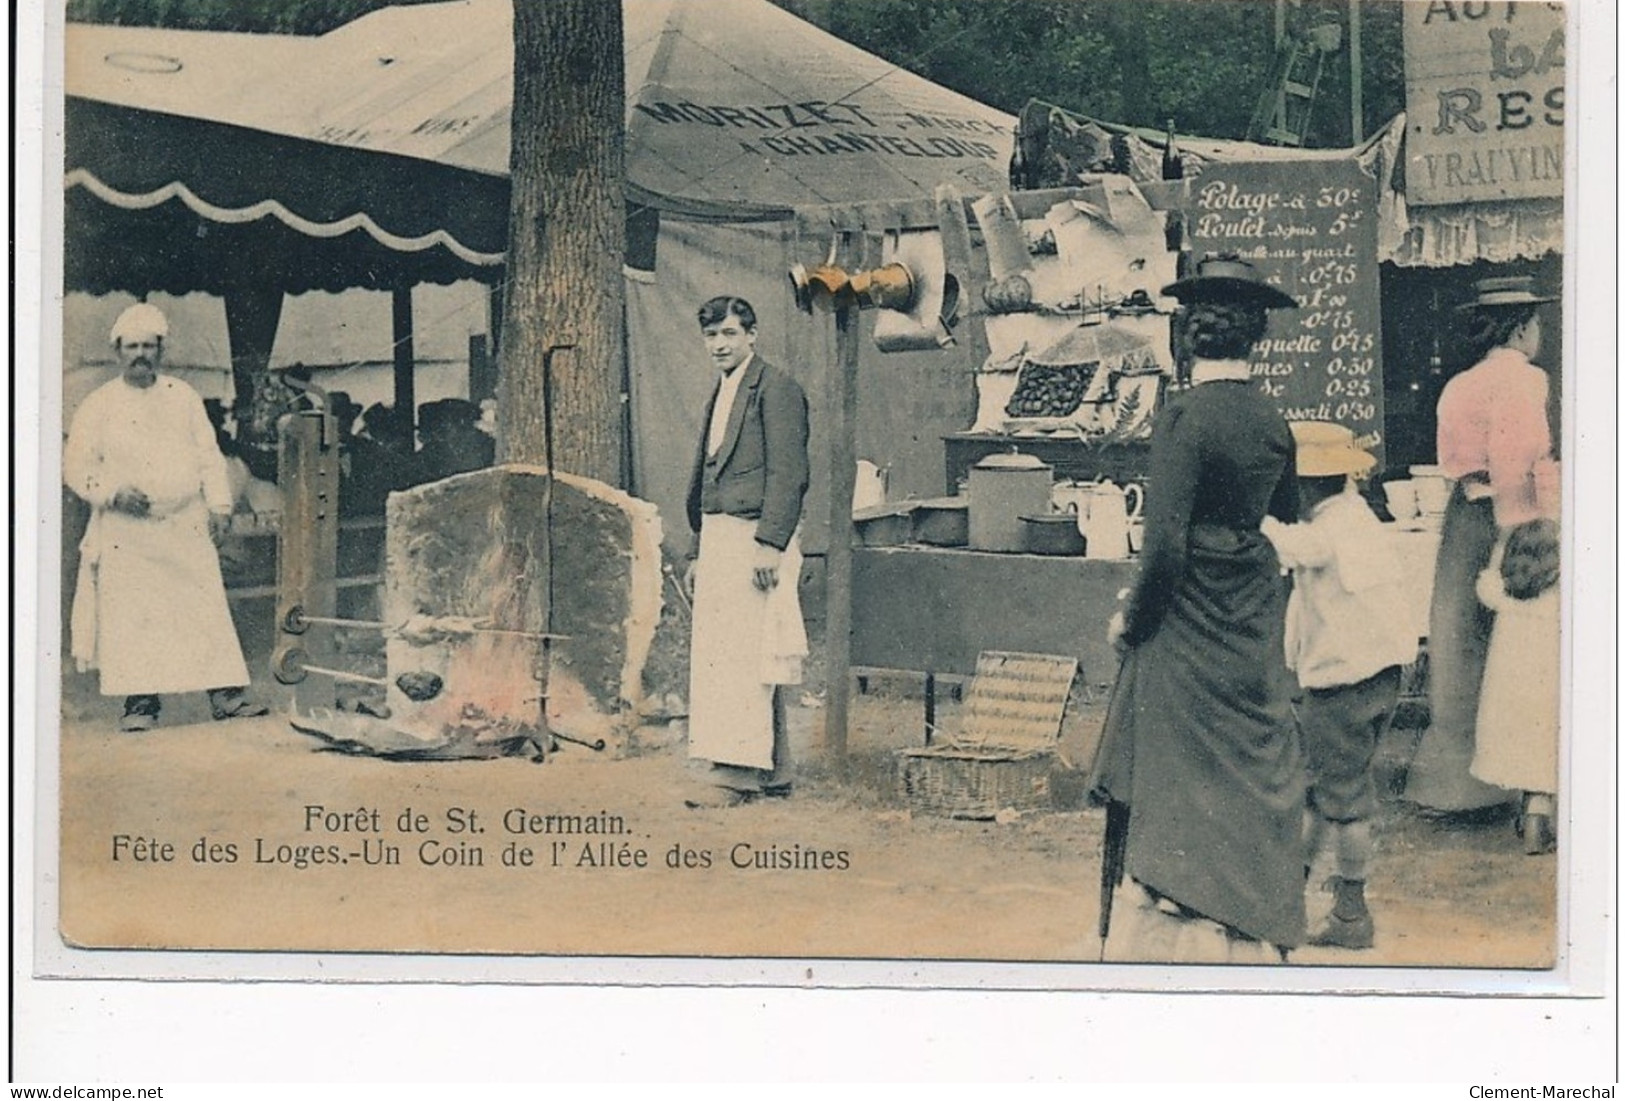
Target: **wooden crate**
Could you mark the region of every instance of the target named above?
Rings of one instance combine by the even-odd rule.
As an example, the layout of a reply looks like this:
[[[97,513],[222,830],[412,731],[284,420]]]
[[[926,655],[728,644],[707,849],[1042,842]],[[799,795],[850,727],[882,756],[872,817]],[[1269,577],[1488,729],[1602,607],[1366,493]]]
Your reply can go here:
[[[911,807],[923,813],[959,818],[990,819],[1006,808],[1024,812],[1051,807],[1050,775],[1056,764],[1055,750],[1077,666],[1076,658],[998,651],[981,652],[968,692],[964,729],[945,745],[898,751],[898,772],[902,795]]]

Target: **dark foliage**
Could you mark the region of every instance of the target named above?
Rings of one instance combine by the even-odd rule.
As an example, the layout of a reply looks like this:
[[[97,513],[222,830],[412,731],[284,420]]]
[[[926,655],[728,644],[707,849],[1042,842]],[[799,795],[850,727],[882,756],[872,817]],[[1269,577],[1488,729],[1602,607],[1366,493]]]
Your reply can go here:
[[[1014,114],[1033,97],[1105,120],[1161,129],[1171,117],[1180,132],[1227,138],[1243,138],[1274,61],[1275,4],[1267,0],[773,0],[782,7],[867,50],[962,93]],[[1359,0],[1362,19],[1363,129],[1366,137],[1404,108],[1400,0]],[[1343,46],[1326,65],[1307,145],[1326,147],[1350,142],[1348,0],[1303,0],[1289,8],[1292,27],[1333,20],[1343,28]]]
[[[1160,129],[1171,118],[1182,133],[1242,138],[1274,61],[1275,4],[1268,0],[774,0],[778,5],[875,54],[971,97],[1014,114],[1033,97],[1105,120]],[[388,0],[67,0],[70,21],[317,35],[392,2]],[[1364,131],[1367,136],[1404,107],[1400,0],[1358,0],[1363,19]],[[1326,66],[1307,144],[1326,148],[1351,141],[1347,0],[1301,0],[1290,7],[1294,26],[1327,19],[1344,27],[1344,46]],[[433,0],[392,0],[404,4]]]

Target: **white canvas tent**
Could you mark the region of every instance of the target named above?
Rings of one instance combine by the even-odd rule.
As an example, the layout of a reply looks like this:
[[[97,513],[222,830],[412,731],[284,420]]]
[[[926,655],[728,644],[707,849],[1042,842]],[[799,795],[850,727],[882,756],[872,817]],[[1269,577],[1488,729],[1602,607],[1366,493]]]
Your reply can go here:
[[[624,0],[628,197],[660,207],[736,218],[742,213],[768,217],[807,203],[838,203],[861,196],[917,195],[949,177],[984,186],[1004,179],[1011,119],[855,48],[762,0]],[[385,8],[324,35],[298,71],[279,73],[243,120],[258,129],[436,162],[491,175],[507,174],[512,87],[512,21],[510,0],[456,0],[446,3]]]
[[[794,312],[784,274],[792,262],[822,257],[828,233],[802,234],[806,211],[829,203],[927,200],[939,183],[973,193],[1004,188],[1014,120],[858,50],[762,0],[624,0],[628,106],[626,136],[629,212],[658,220],[652,262],[628,273],[627,299],[636,490],[660,506],[673,541],[682,544],[681,493],[711,378],[698,350],[693,309],[713,293],[738,293],[754,301],[762,320],[761,353],[800,376],[815,404],[815,471],[824,469],[818,423],[826,369],[833,361],[833,325]],[[106,71],[105,59],[133,49],[163,57],[217,45],[181,32],[136,32],[126,28],[69,28],[68,49],[85,61],[69,67],[69,95],[100,105],[222,124],[234,135],[277,135],[307,154],[299,170],[264,183],[278,192],[255,195],[253,180],[231,173],[232,145],[220,148],[221,179],[204,178],[204,167],[170,198],[202,218],[240,217],[252,210],[312,236],[344,230],[391,248],[444,249],[472,267],[496,264],[489,203],[461,205],[455,190],[426,197],[403,187],[365,189],[345,160],[339,198],[323,186],[323,150],[372,155],[392,170],[414,162],[465,175],[474,187],[506,175],[512,81],[511,9],[508,0],[458,0],[380,10],[261,64],[244,57],[237,80],[222,73],[217,93],[164,91],[165,64]],[[894,493],[934,494],[943,490],[940,435],[969,426],[975,390],[962,362],[933,353],[881,354],[867,346],[860,380],[859,453],[891,469]],[[69,188],[94,186],[102,202],[134,204],[141,196],[121,189],[114,164],[70,164]],[[815,484],[808,516],[821,516],[822,484]],[[340,353],[336,361],[379,357]]]

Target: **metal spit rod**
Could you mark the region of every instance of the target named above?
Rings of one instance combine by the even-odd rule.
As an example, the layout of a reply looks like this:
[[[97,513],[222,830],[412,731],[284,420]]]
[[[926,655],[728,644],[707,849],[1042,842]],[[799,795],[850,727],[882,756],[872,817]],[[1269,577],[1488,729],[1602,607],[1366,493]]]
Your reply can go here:
[[[511,636],[550,641],[567,640],[572,636],[552,633],[525,631],[513,629],[482,627],[472,628],[476,633]]]
[[[399,630],[398,626],[383,622],[333,617],[307,615],[299,607],[290,610],[286,618],[286,626],[295,631],[307,625],[323,625],[391,633]],[[566,640],[571,636],[491,627],[477,626],[468,629],[475,633],[521,637],[535,639]]]
[[[389,688],[388,680],[358,673],[310,664],[301,664],[300,668],[305,672],[328,676],[336,680],[356,682]]]
[[[300,613],[297,618],[300,623],[308,624],[338,626],[351,628],[384,631],[389,629],[390,625],[380,621],[374,621],[356,620],[332,617],[313,616]]]

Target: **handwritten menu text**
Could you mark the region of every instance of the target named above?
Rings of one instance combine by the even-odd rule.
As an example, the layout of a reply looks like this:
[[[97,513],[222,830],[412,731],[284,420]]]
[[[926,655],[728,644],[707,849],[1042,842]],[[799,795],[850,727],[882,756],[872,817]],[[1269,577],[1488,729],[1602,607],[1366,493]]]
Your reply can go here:
[[[1254,353],[1251,372],[1261,388],[1275,399],[1287,420],[1328,420],[1344,424],[1381,457],[1383,438],[1383,403],[1375,184],[1352,159],[1213,165],[1191,184],[1190,231],[1194,253],[1233,252],[1255,265],[1268,281],[1299,301],[1299,309],[1272,311],[1269,331]]]

